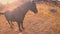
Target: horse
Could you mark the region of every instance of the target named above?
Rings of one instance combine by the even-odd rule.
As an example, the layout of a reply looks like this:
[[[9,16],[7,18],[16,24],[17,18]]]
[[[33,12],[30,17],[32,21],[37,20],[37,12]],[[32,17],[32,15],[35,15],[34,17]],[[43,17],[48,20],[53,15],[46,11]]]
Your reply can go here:
[[[23,28],[24,29],[23,25],[23,21],[26,14],[29,10],[30,10],[36,14],[37,12],[38,14],[38,11],[36,7],[36,3],[33,1],[28,1],[24,3],[23,4],[18,6],[18,7],[13,10],[12,11],[8,10],[5,12],[4,13],[0,12],[0,15],[4,15],[6,18],[6,19],[12,28],[12,22],[17,22],[19,29],[19,30],[21,33]],[[20,26],[21,26],[21,27],[20,28]]]

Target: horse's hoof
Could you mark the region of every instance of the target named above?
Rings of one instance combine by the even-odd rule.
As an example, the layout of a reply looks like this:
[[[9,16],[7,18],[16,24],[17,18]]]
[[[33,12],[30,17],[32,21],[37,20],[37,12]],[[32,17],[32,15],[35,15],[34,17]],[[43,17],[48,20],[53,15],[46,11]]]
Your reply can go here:
[[[22,30],[19,31],[22,32]]]
[[[23,30],[25,29],[24,27]]]

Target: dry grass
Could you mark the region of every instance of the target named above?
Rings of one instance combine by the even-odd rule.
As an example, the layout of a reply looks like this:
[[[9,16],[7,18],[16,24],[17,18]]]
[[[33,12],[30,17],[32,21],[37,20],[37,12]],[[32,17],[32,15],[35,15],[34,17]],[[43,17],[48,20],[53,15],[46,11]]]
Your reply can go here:
[[[37,4],[38,13],[36,14],[34,14],[34,13],[30,11],[25,15],[24,24],[25,30],[21,33],[24,34],[60,34],[60,11],[59,13],[60,9],[60,8],[55,6],[53,6],[55,7],[44,4]],[[0,34],[18,34],[18,28],[16,23],[12,23],[15,25],[13,25],[14,29],[11,29],[8,23],[5,18],[6,17],[2,15],[1,17],[0,15]],[[57,12],[55,13],[51,13],[53,12],[49,11],[49,9],[53,8],[57,10]]]

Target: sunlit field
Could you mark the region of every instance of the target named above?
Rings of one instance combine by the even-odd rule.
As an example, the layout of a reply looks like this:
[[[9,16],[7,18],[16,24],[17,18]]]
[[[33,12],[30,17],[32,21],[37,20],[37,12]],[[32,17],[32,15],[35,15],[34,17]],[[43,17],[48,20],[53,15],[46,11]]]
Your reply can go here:
[[[18,1],[16,0],[0,0],[0,3],[4,4],[11,3],[15,1]]]
[[[42,3],[37,3],[36,6],[38,10],[38,12],[39,13],[35,14],[31,11],[29,9],[29,13],[28,11],[26,15],[25,14],[24,22],[23,20],[24,25],[23,25],[25,29],[22,33],[23,34],[60,34],[60,7],[52,4],[53,3],[40,2]],[[18,34],[19,33],[18,26],[16,22],[13,22],[14,26],[13,24],[13,29],[10,28],[10,26],[7,21],[4,15],[0,15],[0,34]],[[5,12],[7,10],[13,10],[18,7],[18,4],[19,6],[21,2],[16,0],[0,0],[0,3],[2,3],[4,7],[2,8],[1,8],[0,12]],[[53,9],[57,11],[54,12],[49,9]],[[7,3],[8,3],[8,4],[7,5]],[[2,7],[2,6],[1,5],[1,7]]]

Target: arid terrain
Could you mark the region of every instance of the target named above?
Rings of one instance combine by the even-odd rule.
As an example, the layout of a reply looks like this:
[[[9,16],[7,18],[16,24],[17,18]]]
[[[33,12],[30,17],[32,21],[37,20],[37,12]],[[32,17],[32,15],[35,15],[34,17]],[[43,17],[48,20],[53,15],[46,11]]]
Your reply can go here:
[[[35,14],[31,11],[29,10],[30,11],[26,14],[23,22],[24,22],[24,26],[25,30],[23,30],[22,34],[60,34],[60,7],[47,4],[43,3],[39,3],[41,4],[36,4],[37,10],[38,8],[38,12],[39,13]],[[13,22],[14,26],[13,24],[13,29],[10,28],[10,26],[7,21],[4,15],[1,15],[0,18],[0,34],[18,34],[19,30],[18,29],[17,23],[15,22]],[[57,11],[54,12],[49,10],[53,9]],[[19,5],[17,4],[19,3],[15,4],[15,5]],[[7,9],[6,7],[5,10]],[[7,4],[6,6],[8,6]],[[10,7],[10,9],[11,9],[11,8]],[[4,10],[3,9],[3,11],[4,11]]]

